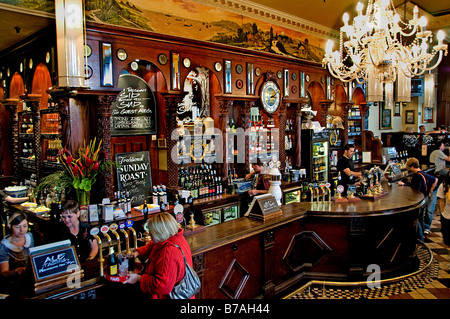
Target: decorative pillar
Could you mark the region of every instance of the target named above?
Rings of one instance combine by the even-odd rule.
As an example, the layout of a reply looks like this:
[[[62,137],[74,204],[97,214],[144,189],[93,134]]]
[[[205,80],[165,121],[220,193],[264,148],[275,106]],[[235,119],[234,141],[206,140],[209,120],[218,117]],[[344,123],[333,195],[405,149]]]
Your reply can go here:
[[[172,158],[172,151],[177,145],[177,140],[172,139],[172,132],[177,129],[177,124],[176,117],[178,105],[183,102],[184,95],[188,92],[167,92],[162,94],[164,98],[166,106],[166,123],[167,129],[168,145],[169,155],[167,159],[168,177],[168,188],[174,189],[178,188],[178,164],[176,158]]]
[[[274,236],[274,232],[275,231],[271,230],[264,233],[264,262],[263,260],[264,266],[264,284],[263,288],[264,298],[268,298],[270,299],[274,297],[275,293],[275,285],[273,282],[273,275],[275,270],[273,266],[273,246],[275,241]]]
[[[293,163],[293,167],[296,168],[300,168],[301,166],[301,150],[302,152],[301,146],[302,114],[301,110],[302,108],[302,103],[298,103],[295,109],[295,118],[294,125],[295,143],[294,148]]]
[[[246,133],[249,128],[251,119],[250,114],[251,116],[251,108],[255,106],[255,101],[245,101],[245,102],[242,108],[243,120],[244,126],[243,128]],[[244,174],[246,174],[245,170],[249,168],[250,166],[250,139],[249,134],[245,134],[245,149],[247,153],[248,151],[248,156],[245,156],[245,163]]]
[[[285,145],[285,139],[286,131],[285,133],[286,123],[286,110],[287,108],[290,104],[290,102],[281,101],[278,111],[278,117],[279,137],[279,141],[278,139],[279,147],[279,160],[281,164],[280,168],[279,169],[280,171],[285,169],[286,154]]]
[[[17,113],[19,100],[17,99],[8,99],[3,103],[10,116],[11,127],[12,131],[10,143],[10,149],[12,149],[13,163],[13,175],[15,178],[16,182],[19,182],[20,170],[20,161],[19,138],[19,122]]]
[[[223,135],[222,138],[223,143],[222,147],[223,151],[222,168],[222,177],[228,178],[228,164],[227,166],[228,158],[228,153],[226,137],[226,126],[227,120],[229,116],[229,109],[234,106],[234,102],[232,99],[228,99],[224,97],[217,97],[219,104],[219,128]]]
[[[108,159],[113,160],[112,157],[111,130],[111,106],[116,100],[117,95],[99,95],[97,98],[96,108],[97,122],[97,134],[98,138],[102,140],[102,149]],[[103,176],[104,182],[102,186],[103,197],[112,199],[114,196],[114,185],[113,174],[112,170],[108,170]]]
[[[335,100],[320,100],[319,102],[321,106],[321,111],[320,122],[321,126],[326,127],[326,118],[328,114],[328,111],[331,105],[334,101]]]

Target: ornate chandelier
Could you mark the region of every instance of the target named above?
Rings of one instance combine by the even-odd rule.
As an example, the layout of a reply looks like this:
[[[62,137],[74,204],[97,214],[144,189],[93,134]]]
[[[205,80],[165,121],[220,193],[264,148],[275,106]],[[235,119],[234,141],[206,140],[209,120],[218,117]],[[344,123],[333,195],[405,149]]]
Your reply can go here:
[[[361,84],[368,80],[369,84],[374,79],[380,84],[391,84],[397,80],[397,76],[410,78],[415,76],[419,76],[435,68],[441,62],[443,54],[447,55],[447,44],[442,44],[445,36],[443,31],[437,32],[438,44],[429,49],[433,36],[432,32],[426,29],[427,21],[425,17],[418,18],[418,7],[414,6],[413,19],[408,22],[402,22],[391,0],[369,0],[366,14],[362,15],[363,5],[359,2],[357,6],[358,15],[353,19],[353,23],[349,24],[349,17],[346,12],[343,16],[344,25],[340,30],[340,44],[339,51],[332,52],[333,41],[329,40],[326,47],[325,57],[322,62],[323,66],[327,65],[330,72],[333,76],[344,82],[355,80]],[[438,52],[439,54],[435,62],[431,64]]]

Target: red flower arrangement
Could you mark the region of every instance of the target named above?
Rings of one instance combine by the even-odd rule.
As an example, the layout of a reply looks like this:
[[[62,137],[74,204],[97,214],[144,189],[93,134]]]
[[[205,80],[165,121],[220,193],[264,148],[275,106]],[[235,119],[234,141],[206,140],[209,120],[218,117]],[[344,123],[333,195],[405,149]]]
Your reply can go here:
[[[111,167],[112,162],[102,158],[105,153],[101,151],[102,140],[97,141],[95,137],[94,140],[90,141],[88,146],[84,142],[84,146],[79,148],[77,157],[73,156],[70,151],[64,148],[59,151],[59,159],[65,168],[67,173],[70,175],[72,181],[71,183],[77,194],[78,203],[81,205],[85,205],[89,204],[90,198],[90,193],[92,186],[96,181],[97,174],[107,168]]]

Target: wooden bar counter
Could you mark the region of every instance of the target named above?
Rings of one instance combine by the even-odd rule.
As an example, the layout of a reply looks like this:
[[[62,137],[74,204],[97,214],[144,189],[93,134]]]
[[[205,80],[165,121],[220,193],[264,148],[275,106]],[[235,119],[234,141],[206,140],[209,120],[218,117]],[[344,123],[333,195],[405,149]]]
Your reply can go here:
[[[346,203],[327,202],[323,203],[294,203],[282,206],[282,215],[264,222],[245,217],[209,227],[204,231],[187,238],[193,252],[194,266],[202,279],[202,288],[199,298],[274,298],[294,285],[311,279],[341,281],[365,280],[369,274],[366,267],[374,263],[380,267],[383,279],[401,274],[415,267],[417,262],[415,255],[417,219],[420,207],[424,204],[424,198],[422,194],[410,188],[394,184],[393,186],[382,185],[388,194],[376,200],[362,200],[358,202]]]
[[[317,202],[305,202],[288,204],[281,207],[282,214],[264,222],[244,217],[211,226],[200,232],[190,234],[186,237],[192,251],[194,266],[202,281],[202,289],[196,298],[211,299],[248,298],[276,298],[289,292],[292,288],[309,280],[356,281],[365,281],[370,272],[367,267],[374,264],[381,268],[381,280],[400,275],[417,268],[418,260],[415,255],[417,218],[424,201],[423,195],[409,187],[383,184],[383,188],[389,192],[378,200],[363,200],[351,203]],[[108,283],[102,278],[87,276],[78,289],[61,288],[38,295],[33,298],[72,298],[78,296],[79,292],[96,290],[96,294],[102,298],[102,291],[109,290],[116,285],[117,289],[123,288],[122,284]]]

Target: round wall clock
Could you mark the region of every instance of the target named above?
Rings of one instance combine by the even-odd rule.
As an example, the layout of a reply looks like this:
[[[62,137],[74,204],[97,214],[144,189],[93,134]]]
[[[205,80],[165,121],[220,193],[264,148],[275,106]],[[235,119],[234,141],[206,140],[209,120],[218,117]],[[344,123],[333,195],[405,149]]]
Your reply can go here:
[[[261,91],[261,101],[264,108],[268,113],[272,113],[276,111],[278,109],[280,102],[280,91],[276,83],[272,81],[268,81],[263,84]]]

